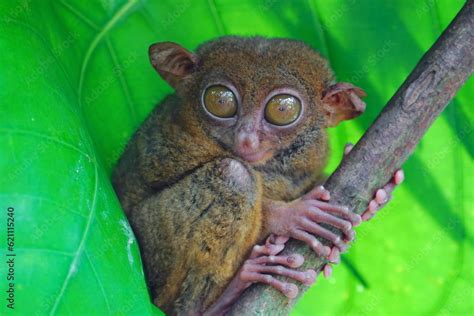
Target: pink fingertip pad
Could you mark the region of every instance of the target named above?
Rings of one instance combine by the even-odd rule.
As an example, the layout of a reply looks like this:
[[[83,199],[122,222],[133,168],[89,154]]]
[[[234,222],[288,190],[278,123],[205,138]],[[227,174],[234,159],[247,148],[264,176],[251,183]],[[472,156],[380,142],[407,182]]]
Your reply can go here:
[[[298,287],[296,285],[292,284],[287,284],[285,287],[285,294],[288,298],[292,299],[296,297],[298,294]]]
[[[312,285],[316,280],[317,273],[314,270],[310,269],[305,272],[305,279],[304,284],[307,285]]]
[[[376,193],[376,201],[378,204],[382,204],[387,202],[387,194],[385,190],[383,189],[378,189]]]
[[[403,182],[405,177],[403,170],[398,170],[395,174],[394,181],[395,179],[395,184],[397,184],[397,185]]]
[[[302,255],[298,254],[294,254],[289,256],[288,255],[287,261],[289,265],[289,267],[294,268],[300,267],[304,262],[304,258]]]

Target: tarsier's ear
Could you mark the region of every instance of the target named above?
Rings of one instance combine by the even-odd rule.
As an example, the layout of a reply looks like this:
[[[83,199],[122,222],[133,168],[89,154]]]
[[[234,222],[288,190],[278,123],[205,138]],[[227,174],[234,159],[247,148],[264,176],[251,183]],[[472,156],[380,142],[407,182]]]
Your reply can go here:
[[[163,42],[161,43],[155,43],[149,47],[149,57],[152,64],[155,69],[161,76],[165,80],[174,88],[176,88],[182,80],[192,73],[196,66],[198,61],[198,57],[176,43],[168,42]]]
[[[323,106],[327,116],[327,126],[336,126],[340,121],[355,118],[364,112],[366,105],[361,99],[367,95],[361,88],[356,87],[349,83],[340,82],[330,86],[323,94],[322,100],[323,102]]]

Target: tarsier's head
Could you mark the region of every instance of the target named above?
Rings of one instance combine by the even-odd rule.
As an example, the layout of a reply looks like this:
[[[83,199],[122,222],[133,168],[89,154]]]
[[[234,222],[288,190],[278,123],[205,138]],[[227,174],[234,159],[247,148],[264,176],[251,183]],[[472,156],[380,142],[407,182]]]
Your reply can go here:
[[[326,127],[337,125],[340,121],[356,117],[365,110],[365,104],[359,99],[366,94],[360,89],[346,83],[333,84],[333,76],[326,61],[316,52],[301,42],[287,39],[267,39],[259,37],[246,38],[233,36],[220,38],[201,45],[194,54],[175,43],[168,42],[153,44],[149,50],[150,57],[152,64],[159,74],[172,86],[183,100],[185,115],[224,148],[252,164],[262,164],[279,152],[288,148],[297,140],[300,135],[316,128],[322,129]]]

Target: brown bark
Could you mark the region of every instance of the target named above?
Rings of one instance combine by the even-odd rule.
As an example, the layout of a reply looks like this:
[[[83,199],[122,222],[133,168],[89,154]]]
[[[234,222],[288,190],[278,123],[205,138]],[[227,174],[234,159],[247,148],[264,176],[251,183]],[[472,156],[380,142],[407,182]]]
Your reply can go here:
[[[462,9],[436,42],[425,55],[388,103],[379,116],[363,137],[328,180],[324,186],[331,191],[331,202],[349,206],[354,212],[361,213],[366,207],[376,188],[382,187],[409,156],[427,129],[455,95],[458,90],[474,71],[474,0],[468,0]],[[287,315],[297,301],[308,288],[299,284],[300,293],[296,299],[290,301],[275,290],[261,283],[248,289],[227,315]],[[311,268],[321,269],[325,262],[319,258],[306,245],[291,239],[283,253],[300,253],[307,259],[302,269]]]

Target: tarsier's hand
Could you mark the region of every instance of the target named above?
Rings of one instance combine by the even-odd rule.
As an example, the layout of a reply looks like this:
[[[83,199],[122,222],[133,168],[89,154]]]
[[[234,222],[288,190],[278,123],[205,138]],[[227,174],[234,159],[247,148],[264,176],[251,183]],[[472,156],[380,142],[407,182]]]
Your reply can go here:
[[[404,180],[404,174],[402,170],[397,170],[390,182],[380,189],[376,191],[373,200],[370,201],[366,210],[361,216],[351,212],[344,206],[334,205],[329,203],[331,193],[322,186],[318,186],[300,198],[288,203],[282,202],[274,202],[269,205],[271,212],[270,228],[271,232],[280,236],[286,236],[306,242],[319,256],[325,257],[332,263],[340,263],[340,253],[346,251],[350,242],[354,239],[355,234],[353,227],[359,225],[362,220],[366,221],[371,219],[380,208],[382,207],[390,200],[392,191]],[[343,234],[343,238],[320,225],[322,223],[332,226],[341,230]],[[323,269],[324,276],[329,277],[332,271],[332,267],[328,264]],[[316,237],[321,237],[331,242],[331,247],[323,245]],[[347,155],[354,145],[347,144],[343,154]]]
[[[288,203],[282,202],[274,202],[269,206],[271,209],[271,214],[270,228],[271,232],[280,236],[286,236],[303,241],[307,244],[320,256],[328,258],[332,262],[339,263],[340,252],[344,252],[348,248],[348,244],[354,237],[355,234],[352,226],[357,226],[361,221],[360,215],[350,212],[348,208],[344,206],[329,204],[330,194],[323,186],[318,186],[300,198]],[[342,238],[321,225],[323,223],[329,225],[341,230],[344,233]],[[316,237],[321,237],[331,242],[333,247],[323,245]]]

